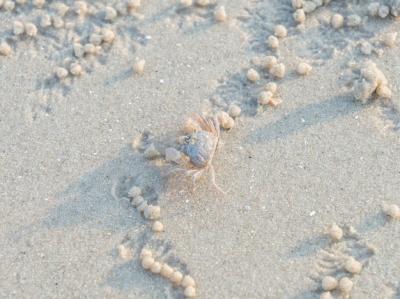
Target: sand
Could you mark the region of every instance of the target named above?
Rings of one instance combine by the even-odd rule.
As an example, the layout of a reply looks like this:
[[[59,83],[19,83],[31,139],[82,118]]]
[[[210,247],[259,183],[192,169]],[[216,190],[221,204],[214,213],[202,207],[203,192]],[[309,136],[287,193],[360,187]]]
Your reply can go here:
[[[334,1],[307,15],[307,21],[298,27],[293,20],[290,1],[219,1],[205,8],[180,8],[176,1],[147,0],[131,15],[119,16],[112,22],[104,20],[102,12],[107,5],[117,7],[121,1],[86,1],[93,6],[93,14],[80,18],[70,11],[65,15],[66,28],[41,29],[38,18],[43,15],[57,16],[53,2],[48,1],[42,9],[34,8],[30,1],[11,12],[0,9],[0,40],[10,44],[12,51],[9,57],[0,56],[0,169],[0,259],[0,298],[183,298],[183,291],[162,278],[142,269],[139,256],[142,247],[150,248],[157,257],[196,279],[197,298],[282,298],[299,299],[318,298],[322,292],[321,281],[325,275],[350,276],[355,285],[349,298],[400,298],[400,222],[388,218],[382,211],[383,201],[400,205],[400,99],[399,95],[400,51],[398,41],[392,49],[376,42],[387,32],[399,32],[400,25],[392,16],[384,19],[368,17],[366,7],[371,1]],[[166,180],[161,160],[150,161],[130,146],[134,137],[145,131],[152,133],[154,144],[161,149],[173,144],[184,118],[191,113],[226,111],[231,103],[241,106],[242,113],[232,130],[221,132],[221,145],[214,158],[217,184],[228,193],[224,196],[212,187],[208,175],[199,181],[193,193],[185,183]],[[355,100],[351,88],[350,66],[372,60],[386,76],[393,94],[391,101],[375,98],[365,103]],[[268,55],[275,55],[286,67],[286,76],[277,82],[281,104],[275,108],[257,105],[257,97],[267,82],[276,81],[255,62]],[[125,198],[132,185],[142,186],[147,201],[159,204],[165,232],[154,234],[150,224]],[[111,45],[102,45],[98,55],[76,58],[72,51],[73,42],[86,43],[88,35],[103,27],[115,31],[116,37]],[[331,28],[329,16],[334,13],[362,15],[363,25],[359,28]],[[12,25],[15,20],[35,23],[38,27],[37,37],[13,37]],[[78,61],[84,68],[82,76],[59,81],[53,73],[57,67],[67,67]],[[271,50],[265,42],[279,23],[288,28],[288,37],[280,39],[279,50]],[[351,256],[364,264],[361,273],[353,277],[342,270],[341,259]],[[343,228],[346,235],[338,242],[332,242],[326,234],[326,228],[334,222]],[[225,6],[227,21],[213,20],[216,4]],[[261,79],[255,83],[248,82],[245,75],[250,67],[261,73]],[[299,76],[295,70],[301,61],[313,67],[307,76]],[[121,244],[132,250],[134,258],[125,260],[117,255]],[[368,41],[375,50],[366,56],[360,50],[360,43]],[[135,61],[146,60],[143,75],[134,74]],[[62,1],[70,7],[74,1]]]

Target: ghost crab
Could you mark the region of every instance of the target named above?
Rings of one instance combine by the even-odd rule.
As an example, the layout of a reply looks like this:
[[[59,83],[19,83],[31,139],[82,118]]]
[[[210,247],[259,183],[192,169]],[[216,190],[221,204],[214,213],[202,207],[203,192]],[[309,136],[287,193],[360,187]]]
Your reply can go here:
[[[180,137],[181,150],[187,157],[186,161],[172,172],[181,172],[192,178],[193,190],[197,180],[207,171],[210,170],[211,182],[216,189],[223,194],[227,194],[216,184],[215,177],[215,170],[212,163],[214,155],[218,147],[220,136],[220,125],[217,117],[207,117],[197,114],[193,114],[191,118],[191,127],[192,129],[190,133],[186,130],[187,135]]]

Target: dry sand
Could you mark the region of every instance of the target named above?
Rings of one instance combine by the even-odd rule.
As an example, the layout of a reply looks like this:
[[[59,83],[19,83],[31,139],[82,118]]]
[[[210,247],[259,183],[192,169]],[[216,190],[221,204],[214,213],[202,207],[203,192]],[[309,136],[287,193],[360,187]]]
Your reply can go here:
[[[400,222],[388,219],[382,212],[382,202],[400,203],[400,50],[398,41],[392,49],[376,42],[387,32],[399,32],[400,24],[393,18],[372,18],[367,16],[368,1],[334,1],[308,15],[305,24],[297,27],[291,16],[293,11],[290,1],[267,0],[263,1],[221,0],[205,8],[180,8],[176,1],[143,0],[140,8],[131,15],[119,16],[113,21],[104,21],[105,4],[116,7],[124,1],[88,1],[90,14],[81,18],[72,12],[66,12],[64,28],[43,28],[39,26],[40,16],[57,16],[55,1],[47,1],[42,9],[34,8],[30,0],[25,5],[17,4],[13,12],[0,8],[0,39],[10,44],[13,53],[8,57],[0,56],[0,196],[0,298],[183,298],[183,292],[165,280],[142,269],[138,256],[143,246],[151,248],[158,258],[196,278],[198,298],[282,298],[299,299],[318,298],[322,292],[320,281],[324,275],[345,276],[340,260],[351,255],[363,264],[362,273],[351,278],[355,284],[349,298],[400,298]],[[183,184],[168,184],[157,162],[149,161],[131,147],[131,140],[142,131],[150,131],[157,146],[173,142],[185,116],[193,112],[216,112],[232,103],[238,104],[243,109],[232,130],[221,132],[222,145],[214,158],[217,182],[229,195],[223,196],[212,187],[206,175],[193,194]],[[350,65],[373,60],[386,76],[393,94],[392,100],[375,99],[364,104],[356,100],[346,83]],[[276,55],[286,67],[286,77],[278,82],[281,105],[261,109],[257,104],[257,96],[271,77],[253,62],[268,55]],[[160,205],[165,232],[156,235],[151,232],[151,225],[124,198],[132,185],[141,185],[147,199]],[[98,55],[75,59],[72,50],[73,42],[86,43],[89,35],[104,27],[116,32],[115,42],[100,48]],[[334,30],[329,23],[332,13],[361,15],[363,24],[359,27]],[[77,61],[85,68],[82,76],[61,82],[54,77],[54,70]],[[288,27],[288,37],[281,39],[278,51],[270,50],[265,42],[278,23]],[[39,25],[35,38],[13,36],[12,27],[15,20]],[[344,228],[345,236],[339,243],[331,243],[324,229],[333,222]],[[221,23],[214,21],[213,14],[216,4],[225,6],[228,19]],[[117,256],[120,243],[133,250],[133,260],[124,261]],[[295,71],[299,62],[306,62],[313,67],[309,75],[300,77]],[[247,81],[246,72],[251,67],[258,69],[262,79],[254,84]],[[137,58],[147,61],[142,76],[134,74],[132,68]],[[369,41],[376,51],[366,55],[359,50],[361,41]],[[62,1],[69,7],[74,1]]]

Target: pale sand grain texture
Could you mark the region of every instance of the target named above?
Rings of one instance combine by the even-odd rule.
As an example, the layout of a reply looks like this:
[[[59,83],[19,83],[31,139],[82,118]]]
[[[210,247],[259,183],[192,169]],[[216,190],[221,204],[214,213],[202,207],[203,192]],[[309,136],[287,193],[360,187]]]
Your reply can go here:
[[[358,49],[359,42],[381,40],[384,33],[400,31],[400,24],[390,19],[370,18],[363,27],[333,29],[328,23],[332,14],[367,16],[367,8],[355,2],[350,10],[340,1],[334,1],[308,15],[305,23],[296,29],[290,1],[220,0],[230,18],[220,24],[213,19],[215,6],[182,8],[177,1],[146,0],[131,16],[118,16],[111,21],[104,21],[103,11],[110,1],[90,1],[86,17],[66,14],[63,28],[40,27],[34,38],[13,37],[12,30],[13,21],[36,22],[41,15],[56,15],[47,2],[42,9],[17,4],[13,13],[0,9],[0,42],[4,40],[13,47],[10,57],[0,56],[0,298],[183,298],[183,291],[160,277],[142,269],[138,255],[143,246],[151,247],[157,261],[167,262],[185,275],[189,273],[195,279],[197,298],[273,298],[306,299],[320,298],[322,276],[341,276],[341,268],[325,274],[314,270],[324,252],[347,252],[363,264],[362,272],[355,280],[351,298],[398,298],[400,294],[400,238],[400,222],[388,219],[381,210],[382,201],[400,205],[400,51],[398,46],[385,48],[382,55],[363,56]],[[229,195],[223,196],[212,187],[206,175],[192,194],[185,185],[168,186],[157,163],[145,159],[141,150],[132,151],[131,140],[146,129],[150,131],[157,146],[164,140],[174,140],[185,116],[193,112],[228,110],[233,103],[242,109],[233,129],[221,134],[222,144],[214,158],[217,182]],[[350,56],[357,64],[365,58],[372,59],[384,73],[392,89],[393,101],[385,105],[379,100],[363,104],[354,100],[351,91],[343,84]],[[251,57],[274,55],[286,66],[286,77],[279,81],[278,95],[283,104],[275,108],[257,106],[257,97],[271,78],[266,70],[250,64]],[[161,207],[165,232],[153,235],[150,224],[125,198],[133,185],[141,186],[145,201]],[[73,43],[87,44],[90,34],[96,33],[92,23],[114,31],[116,36],[111,45],[101,45],[97,55],[74,57]],[[323,228],[333,223],[355,227],[359,240],[345,235],[342,241],[332,243]],[[278,23],[284,25],[289,32],[276,51],[271,51],[265,42]],[[73,62],[82,66],[82,76],[69,76],[61,82],[53,77],[57,66],[69,69]],[[131,67],[137,56],[146,60],[143,76],[135,76]],[[296,68],[299,61],[306,61],[314,67],[308,76],[298,77]],[[255,67],[262,78],[254,84],[246,81],[246,70]],[[132,252],[133,260],[118,259],[118,247],[121,243]],[[367,243],[375,246],[377,252],[367,251]]]

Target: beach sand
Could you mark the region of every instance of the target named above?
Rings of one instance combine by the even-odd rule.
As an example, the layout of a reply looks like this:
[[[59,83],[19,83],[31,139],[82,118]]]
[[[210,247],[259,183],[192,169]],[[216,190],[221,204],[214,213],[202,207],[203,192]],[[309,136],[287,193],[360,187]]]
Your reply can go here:
[[[322,292],[321,281],[324,276],[350,277],[355,284],[348,298],[400,298],[400,222],[385,215],[381,206],[386,202],[400,205],[400,51],[398,41],[391,49],[378,42],[386,32],[399,32],[400,25],[393,17],[377,18],[368,16],[367,7],[371,1],[334,1],[307,15],[305,23],[299,26],[292,19],[293,8],[290,1],[221,0],[206,7],[182,8],[177,1],[143,0],[141,7],[110,21],[104,20],[105,6],[117,7],[124,1],[89,1],[89,15],[79,17],[71,10],[61,17],[55,2],[49,0],[40,10],[29,1],[10,12],[0,7],[0,41],[6,41],[12,48],[11,56],[0,56],[0,183],[0,298],[184,298],[183,290],[142,268],[139,256],[142,247],[151,249],[156,257],[195,279],[197,298],[283,298],[298,299],[319,298]],[[217,183],[228,195],[222,195],[210,184],[210,175],[204,175],[193,192],[185,181],[166,179],[163,159],[150,161],[138,150],[132,149],[132,140],[143,132],[150,132],[158,149],[173,145],[185,118],[194,112],[212,114],[236,103],[243,110],[233,129],[221,132],[221,141],[213,160]],[[392,91],[392,99],[373,98],[365,103],[356,100],[347,81],[350,69],[365,61],[374,61],[385,76]],[[146,200],[160,206],[165,232],[154,234],[150,223],[128,202],[128,191],[134,184],[142,187]],[[100,45],[99,54],[76,58],[72,48],[74,43],[86,44],[93,31],[99,33],[102,27],[115,31],[115,41]],[[264,85],[271,81],[278,82],[278,95],[282,102],[278,107],[259,107],[257,98]],[[286,77],[276,80],[256,62],[274,54],[286,67]],[[332,13],[361,15],[363,24],[355,28],[346,26],[336,31],[329,23]],[[276,52],[264,43],[277,24],[284,24],[289,31]],[[12,29],[15,20],[37,23],[37,37],[14,36]],[[58,80],[53,73],[57,67],[67,68],[76,61],[85,69],[81,76]],[[362,273],[352,276],[343,269],[343,260],[351,256],[363,264]],[[331,242],[325,231],[333,222],[343,228],[345,235],[339,242]],[[44,15],[65,20],[62,28],[42,28],[39,24]],[[213,15],[217,4],[225,6],[228,20],[217,23]],[[300,77],[295,71],[299,62],[306,62],[313,67],[309,75]],[[255,68],[262,76],[255,84],[245,79],[248,68]],[[117,252],[121,243],[132,252],[132,259],[124,260]],[[139,58],[146,61],[143,75],[135,74],[133,66]],[[367,55],[360,51],[360,42],[369,42],[374,51]],[[62,1],[70,8],[74,1]]]

